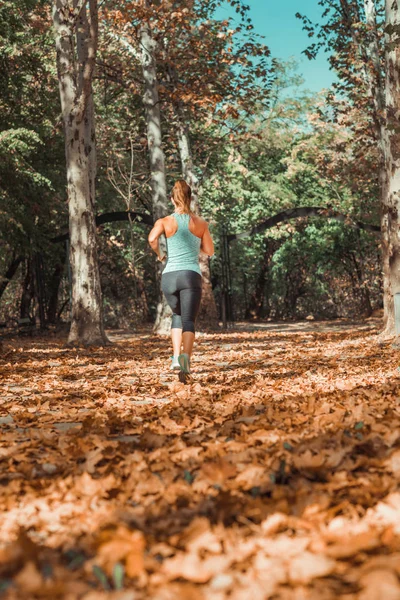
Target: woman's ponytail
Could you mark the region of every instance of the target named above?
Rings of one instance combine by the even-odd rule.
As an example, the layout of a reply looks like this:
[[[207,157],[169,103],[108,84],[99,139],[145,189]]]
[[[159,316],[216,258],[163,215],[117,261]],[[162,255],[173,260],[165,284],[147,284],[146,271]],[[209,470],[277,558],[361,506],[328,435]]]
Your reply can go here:
[[[190,208],[192,191],[191,193],[191,187],[187,184],[185,180],[177,180],[173,188],[172,192],[172,196],[174,200],[177,209],[178,209],[184,213],[190,214],[192,212]]]

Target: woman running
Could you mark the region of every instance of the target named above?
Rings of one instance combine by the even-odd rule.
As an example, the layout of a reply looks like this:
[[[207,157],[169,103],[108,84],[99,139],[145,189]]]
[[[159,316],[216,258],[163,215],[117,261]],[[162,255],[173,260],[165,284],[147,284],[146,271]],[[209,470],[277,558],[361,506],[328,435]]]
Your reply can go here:
[[[195,336],[195,322],[200,306],[202,287],[202,279],[199,261],[199,254],[201,250],[209,256],[214,255],[214,247],[207,222],[192,212],[190,208],[191,196],[191,187],[183,180],[178,180],[173,187],[171,199],[175,210],[171,215],[157,220],[148,238],[151,248],[156,252],[158,260],[162,261],[167,258],[167,262],[162,274],[161,288],[172,311],[171,335],[173,348],[172,369],[179,370],[179,378],[183,383],[190,379],[190,362]],[[162,256],[159,246],[159,237],[164,233],[167,241],[167,257]]]

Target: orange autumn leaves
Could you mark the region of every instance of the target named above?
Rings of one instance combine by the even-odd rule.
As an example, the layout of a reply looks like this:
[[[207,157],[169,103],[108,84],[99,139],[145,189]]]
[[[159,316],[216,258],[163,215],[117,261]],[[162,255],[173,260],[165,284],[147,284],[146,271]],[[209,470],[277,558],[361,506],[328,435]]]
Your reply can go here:
[[[102,567],[107,574],[111,575],[115,567],[116,563],[123,563],[127,577],[132,578],[139,577],[144,571],[144,561],[145,539],[142,533],[138,531],[130,531],[125,527],[120,525],[119,527],[106,529],[100,532],[97,542],[96,563]]]
[[[169,341],[144,333],[129,337],[114,335],[113,347],[90,350],[67,349],[59,338],[5,341],[0,369],[2,392],[0,407],[0,470],[0,587],[5,598],[44,598],[142,600],[176,600],[318,599],[374,600],[399,595],[400,553],[400,497],[397,491],[400,478],[397,350],[377,344],[377,324],[372,321],[354,327],[303,322],[277,331],[272,325],[258,331],[243,327],[221,334],[199,334],[193,363],[194,383],[184,387],[168,369]]]

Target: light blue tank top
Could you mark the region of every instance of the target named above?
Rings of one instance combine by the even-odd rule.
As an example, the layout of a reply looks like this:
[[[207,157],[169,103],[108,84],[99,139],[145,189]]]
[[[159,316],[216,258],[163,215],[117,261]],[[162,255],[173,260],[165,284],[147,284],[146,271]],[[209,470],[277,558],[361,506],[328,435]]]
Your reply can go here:
[[[201,243],[201,239],[193,234],[189,229],[190,215],[186,213],[182,214],[174,213],[171,215],[177,220],[178,229],[174,235],[166,239],[167,247],[167,263],[162,273],[166,273],[181,270],[193,270],[201,275],[201,271],[199,263],[199,255]]]

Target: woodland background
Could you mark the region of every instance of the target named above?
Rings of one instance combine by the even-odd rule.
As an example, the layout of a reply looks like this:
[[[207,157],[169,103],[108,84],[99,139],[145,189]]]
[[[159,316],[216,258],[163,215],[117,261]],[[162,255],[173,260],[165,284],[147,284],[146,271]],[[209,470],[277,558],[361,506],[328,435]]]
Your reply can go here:
[[[220,319],[224,280],[232,302],[231,319],[286,319],[367,316],[382,305],[382,282],[379,234],[350,226],[356,221],[379,225],[379,155],[367,87],[360,75],[360,61],[340,20],[318,42],[327,44],[340,82],[316,95],[302,92],[295,62],[282,62],[270,55],[268,48],[254,33],[247,7],[240,2],[231,2],[238,12],[236,22],[214,18],[219,3],[202,0],[183,5],[178,2],[157,3],[149,17],[156,42],[158,88],[167,189],[183,174],[178,132],[183,123],[190,136],[192,160],[202,215],[209,220],[217,251],[210,264],[212,287]],[[66,241],[54,241],[68,230],[68,214],[64,143],[50,2],[43,0],[17,0],[1,3],[0,206],[0,321],[5,325],[16,325],[19,319],[34,319],[42,325],[70,320],[70,285]],[[137,55],[138,4],[103,1],[99,9],[99,44],[93,80],[97,145],[96,214],[132,210],[151,217],[153,210],[143,92],[143,71]],[[109,222],[98,227],[98,254],[106,326],[133,327],[138,323],[154,321],[158,297],[154,260],[146,242],[149,228],[139,217],[129,222]],[[246,231],[269,217],[289,209],[314,206],[346,215],[345,222],[315,217],[282,222],[276,227],[230,243],[229,278],[224,272],[221,236]],[[383,12],[378,9],[377,27],[382,40]],[[315,47],[306,50],[311,58]]]

